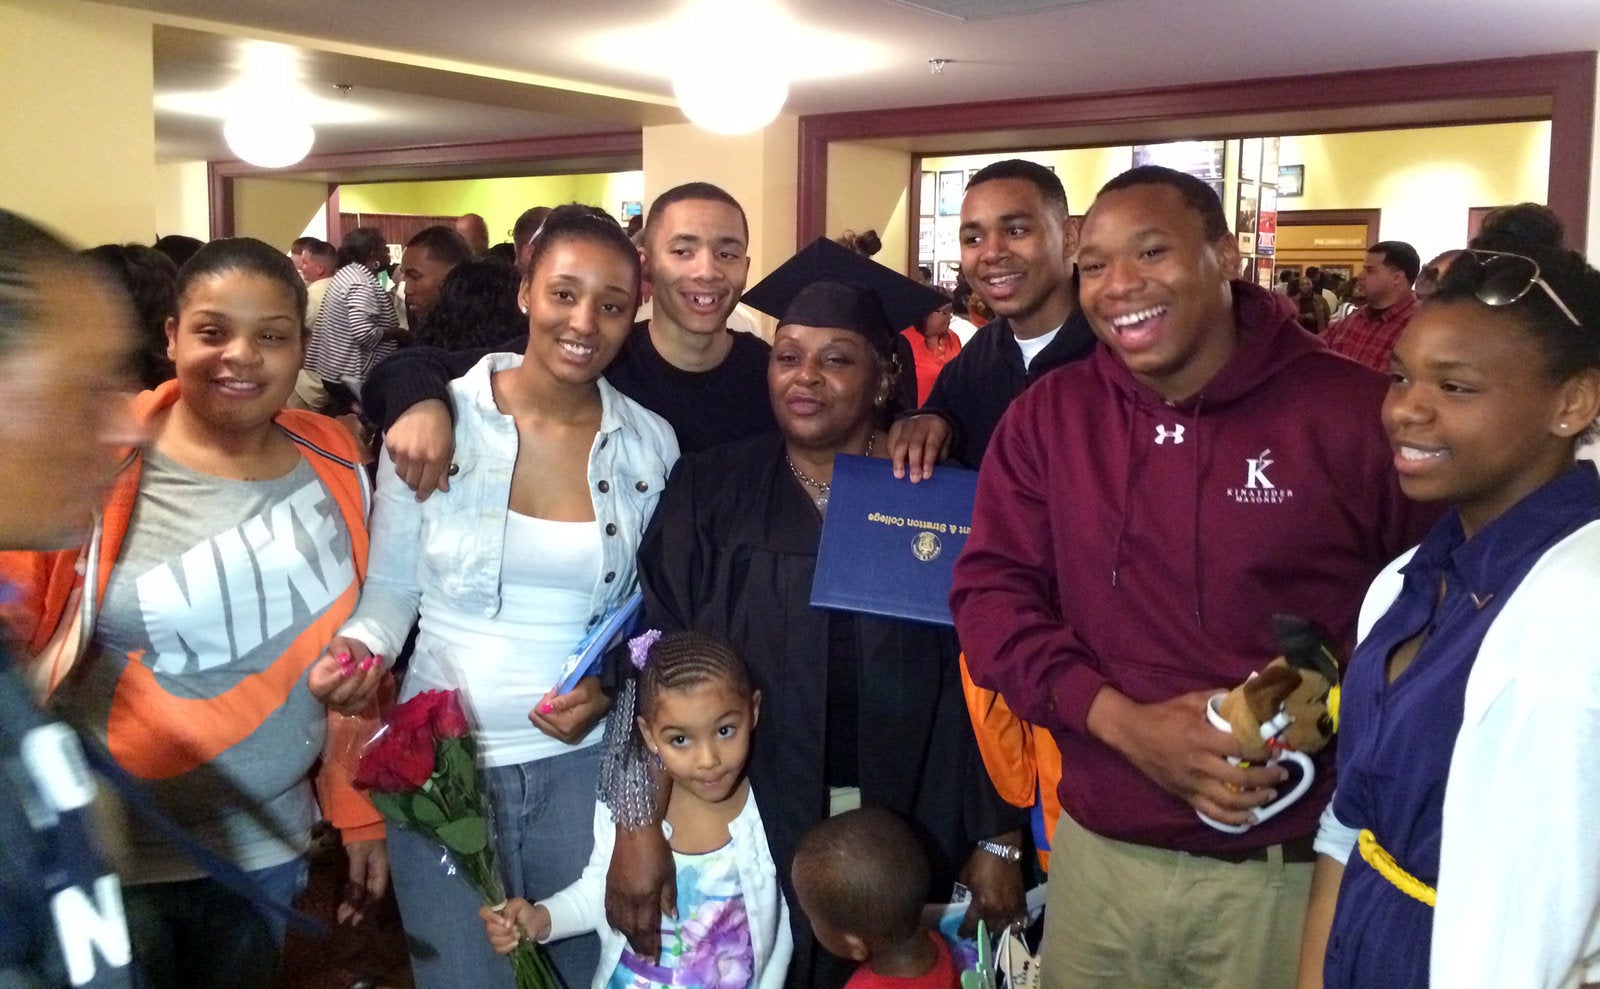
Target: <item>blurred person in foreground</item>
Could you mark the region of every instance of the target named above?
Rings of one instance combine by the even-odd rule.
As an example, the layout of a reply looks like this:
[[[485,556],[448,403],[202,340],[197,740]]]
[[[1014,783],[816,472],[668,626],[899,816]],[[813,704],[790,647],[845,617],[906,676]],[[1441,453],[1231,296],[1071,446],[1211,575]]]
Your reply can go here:
[[[51,234],[15,214],[0,209],[0,401],[7,411],[0,419],[0,465],[9,481],[6,497],[0,501],[0,547],[12,550],[52,549],[75,544],[89,531],[93,512],[111,483],[122,447],[139,441],[121,394],[134,386],[124,375],[136,349],[128,309],[104,275]],[[118,988],[132,986],[130,945],[119,882],[95,848],[89,810],[95,790],[75,735],[34,707],[22,670],[14,665],[10,644],[0,643],[0,878],[0,986]],[[15,592],[0,584],[8,605]]]
[[[168,350],[178,376],[133,398],[130,412],[149,428],[150,444],[123,459],[83,551],[8,555],[4,572],[13,582],[13,631],[27,646],[53,706],[105,749],[127,813],[107,813],[105,821],[121,827],[127,854],[118,861],[135,964],[149,984],[176,989],[267,989],[281,958],[289,908],[304,883],[311,828],[325,814],[342,833],[350,868],[346,918],[384,891],[387,871],[381,817],[353,788],[339,759],[323,759],[325,744],[355,726],[323,706],[347,690],[329,662],[319,662],[320,645],[352,609],[365,568],[367,479],[345,430],[321,416],[282,409],[305,353],[304,284],[282,252],[258,240],[238,238],[210,242],[180,269],[176,316],[167,322]],[[367,668],[359,681],[374,686],[379,673]]]

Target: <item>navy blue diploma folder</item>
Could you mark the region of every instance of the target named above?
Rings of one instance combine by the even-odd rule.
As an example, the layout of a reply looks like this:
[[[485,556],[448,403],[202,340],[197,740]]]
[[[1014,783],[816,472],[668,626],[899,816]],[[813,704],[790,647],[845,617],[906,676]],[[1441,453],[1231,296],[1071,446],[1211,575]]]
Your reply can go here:
[[[930,479],[915,483],[894,477],[890,460],[846,455],[836,456],[811,596],[811,605],[953,626],[948,600],[954,565],[970,530],[978,473],[957,468],[938,466]]]

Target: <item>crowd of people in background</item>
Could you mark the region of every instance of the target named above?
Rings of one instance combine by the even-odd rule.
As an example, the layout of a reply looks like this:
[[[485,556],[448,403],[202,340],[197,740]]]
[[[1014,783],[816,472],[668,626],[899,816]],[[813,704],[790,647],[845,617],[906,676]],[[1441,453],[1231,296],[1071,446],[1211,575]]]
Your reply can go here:
[[[1600,280],[1546,206],[1497,209],[1468,243],[1427,261],[1403,241],[1373,243],[1352,279],[1308,266],[1265,290],[1246,278],[1218,196],[1203,180],[1155,165],[1117,175],[1075,221],[1054,171],[1016,158],[974,172],[960,207],[961,280],[953,293],[881,264],[875,230],[817,240],[750,286],[750,218],[727,190],[697,181],[662,192],[632,230],[592,205],[534,206],[494,248],[481,215],[423,228],[393,249],[372,226],[276,246],[245,238],[72,249],[28,219],[0,213],[0,461],[19,484],[0,511],[0,768],[0,986],[271,987],[320,820],[344,845],[341,922],[359,923],[392,888],[420,989],[513,985],[503,954],[528,939],[543,944],[563,985],[954,989],[961,965],[921,909],[962,892],[960,934],[1028,927],[1027,890],[1049,879],[1038,964],[1045,987],[1600,985],[1600,644],[1584,621],[1600,591],[1600,474],[1579,452],[1600,417]],[[970,534],[954,567],[950,627],[812,606],[811,592],[839,454],[866,457],[911,485],[958,467],[979,472]],[[435,841],[385,822],[348,775],[356,728],[397,678],[399,698],[457,688],[472,721],[509,900],[484,908]],[[1344,670],[1335,744],[1314,757],[1302,797],[1282,762],[1250,763],[1239,739],[1208,724],[1208,704],[1278,656],[1274,617],[1309,621]],[[638,595],[642,631],[563,692],[562,663],[588,632]],[[767,336],[730,328],[742,303],[767,317]],[[89,766],[116,800],[93,816]]]

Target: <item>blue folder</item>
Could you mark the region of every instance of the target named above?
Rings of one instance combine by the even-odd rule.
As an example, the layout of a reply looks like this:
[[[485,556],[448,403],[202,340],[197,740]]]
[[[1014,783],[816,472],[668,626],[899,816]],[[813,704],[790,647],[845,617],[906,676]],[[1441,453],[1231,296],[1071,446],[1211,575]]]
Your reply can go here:
[[[567,659],[560,672],[556,689],[557,695],[563,695],[571,691],[582,677],[597,673],[605,653],[616,644],[637,633],[644,619],[642,591],[635,590],[630,596],[616,605],[587,633]]]
[[[811,597],[811,605],[953,626],[948,604],[954,565],[970,530],[978,473],[953,467],[938,467],[931,478],[915,483],[894,477],[890,460],[839,454],[835,460]]]

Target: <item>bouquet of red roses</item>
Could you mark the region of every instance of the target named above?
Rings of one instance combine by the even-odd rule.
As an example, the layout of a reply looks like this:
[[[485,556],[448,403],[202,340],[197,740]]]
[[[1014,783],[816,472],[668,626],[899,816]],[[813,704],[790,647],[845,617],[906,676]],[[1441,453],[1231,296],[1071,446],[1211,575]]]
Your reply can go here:
[[[457,691],[429,690],[400,703],[361,755],[354,779],[355,786],[368,790],[374,806],[389,820],[429,836],[446,847],[459,869],[488,905],[497,909],[505,903],[506,895],[488,825],[489,807],[475,766],[475,746]],[[515,972],[517,989],[559,989],[560,983],[541,952],[531,942],[523,942],[508,956]]]

